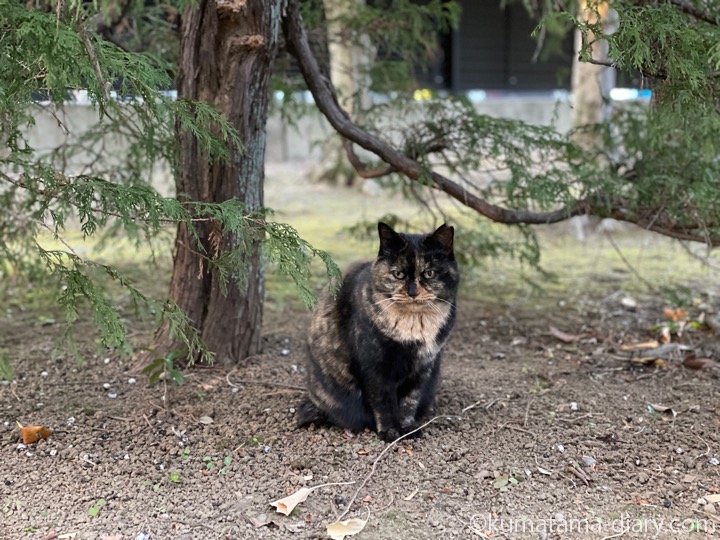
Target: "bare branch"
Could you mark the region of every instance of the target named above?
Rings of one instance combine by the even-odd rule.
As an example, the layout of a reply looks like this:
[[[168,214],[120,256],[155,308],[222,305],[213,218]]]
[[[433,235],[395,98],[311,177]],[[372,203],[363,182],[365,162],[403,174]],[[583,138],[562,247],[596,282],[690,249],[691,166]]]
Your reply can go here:
[[[560,222],[577,215],[592,214],[628,222],[673,238],[703,242],[711,246],[720,246],[720,236],[708,234],[707,226],[701,229],[679,225],[671,217],[664,215],[650,219],[627,211],[627,207],[622,200],[615,201],[608,207],[605,201],[596,206],[590,200],[575,200],[559,210],[547,212],[507,208],[495,205],[467,190],[456,182],[418,163],[413,157],[402,152],[383,140],[357,126],[339,104],[334,88],[328,78],[323,76],[309,44],[302,22],[298,0],[288,0],[287,14],[283,21],[285,35],[289,50],[296,60],[318,108],[337,132],[348,140],[371,152],[387,163],[392,170],[403,174],[413,181],[430,180],[431,187],[444,192],[464,205],[495,222],[506,224],[546,224]],[[369,172],[379,175],[390,170],[370,171],[356,159],[353,164],[361,175]],[[349,159],[358,158],[352,152],[348,152]]]
[[[347,155],[348,159],[355,170],[361,178],[368,179],[378,178],[384,176],[397,172],[395,168],[391,166],[383,167],[385,168],[370,169],[363,163],[354,151],[352,141],[343,138],[343,146]]]
[[[339,134],[369,151],[412,180],[419,181],[424,178],[432,181],[431,186],[446,193],[481,214],[496,222],[508,224],[544,224],[562,221],[572,216],[587,213],[587,204],[581,201],[577,201],[565,208],[551,212],[536,212],[528,210],[509,209],[497,206],[469,192],[457,183],[438,173],[427,169],[389,144],[357,126],[339,104],[334,88],[328,79],[322,76],[319,66],[310,48],[302,22],[297,0],[289,0],[287,14],[284,20],[284,30],[290,51],[296,57],[301,71],[318,107]]]
[[[106,103],[110,99],[108,89],[98,59],[88,35],[84,28],[78,23],[78,32],[85,48],[94,70],[101,88],[103,99]]]
[[[718,25],[718,19],[696,5],[690,0],[671,0],[671,4],[675,6],[685,13],[690,15],[695,18],[714,25]]]

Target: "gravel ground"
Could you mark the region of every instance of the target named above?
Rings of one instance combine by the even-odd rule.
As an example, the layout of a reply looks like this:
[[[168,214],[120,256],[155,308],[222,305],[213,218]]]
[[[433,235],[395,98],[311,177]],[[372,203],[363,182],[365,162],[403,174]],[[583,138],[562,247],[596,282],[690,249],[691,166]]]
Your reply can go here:
[[[149,386],[147,377],[117,358],[90,355],[82,366],[69,357],[54,359],[50,352],[62,328],[7,322],[0,344],[15,366],[15,383],[0,385],[0,538],[81,539],[328,538],[324,526],[342,516],[369,520],[358,539],[505,538],[511,539],[720,538],[720,409],[716,371],[686,369],[678,357],[666,356],[664,369],[631,361],[620,345],[643,342],[656,336],[648,328],[662,317],[662,305],[642,301],[635,311],[627,311],[613,295],[598,300],[584,299],[584,317],[559,309],[549,313],[461,303],[459,321],[446,353],[434,420],[421,439],[397,443],[373,466],[387,446],[372,433],[348,434],[336,429],[295,430],[293,412],[302,395],[304,346],[309,314],[290,310],[270,315],[263,352],[229,373],[215,368],[196,368],[186,373],[186,383]],[[268,504],[308,486],[352,482],[316,489],[287,517]],[[55,434],[30,446],[21,445],[17,423],[48,426]],[[706,344],[707,356],[720,359],[709,331],[691,334],[694,345]]]

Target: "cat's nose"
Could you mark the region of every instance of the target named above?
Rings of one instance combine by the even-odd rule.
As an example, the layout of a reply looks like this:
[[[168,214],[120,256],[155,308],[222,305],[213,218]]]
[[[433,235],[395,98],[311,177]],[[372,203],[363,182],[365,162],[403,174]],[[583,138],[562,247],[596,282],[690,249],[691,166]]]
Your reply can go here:
[[[414,298],[418,296],[418,288],[417,283],[414,281],[408,285],[407,292],[408,296]]]

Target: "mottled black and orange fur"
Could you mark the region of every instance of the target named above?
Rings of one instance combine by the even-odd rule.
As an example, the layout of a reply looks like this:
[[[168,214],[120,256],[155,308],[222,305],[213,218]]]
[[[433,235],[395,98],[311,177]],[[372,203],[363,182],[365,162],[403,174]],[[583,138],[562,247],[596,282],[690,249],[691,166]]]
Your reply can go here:
[[[308,396],[299,407],[298,417],[300,426],[311,424],[331,424],[354,431],[369,428],[376,431],[383,440],[390,441],[416,428],[433,403],[438,383],[442,350],[454,325],[459,272],[453,253],[453,228],[444,225],[429,235],[399,234],[381,222],[378,226],[380,241],[379,255],[374,261],[357,265],[349,270],[335,298],[326,290],[315,311],[309,337]]]

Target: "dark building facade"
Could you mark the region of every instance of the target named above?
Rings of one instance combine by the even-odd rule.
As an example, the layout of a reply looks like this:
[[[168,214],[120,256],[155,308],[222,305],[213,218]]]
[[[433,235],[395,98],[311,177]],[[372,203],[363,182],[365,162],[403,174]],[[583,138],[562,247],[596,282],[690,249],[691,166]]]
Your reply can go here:
[[[462,10],[459,27],[452,31],[450,35],[438,36],[443,53],[429,68],[428,72],[419,74],[417,78],[432,88],[461,92],[475,89],[505,91],[549,91],[559,89],[569,89],[573,52],[573,37],[571,32],[562,43],[561,51],[546,58],[544,54],[537,54],[538,40],[531,35],[538,22],[532,20],[523,6],[514,4],[502,7],[500,0],[459,0]]]

